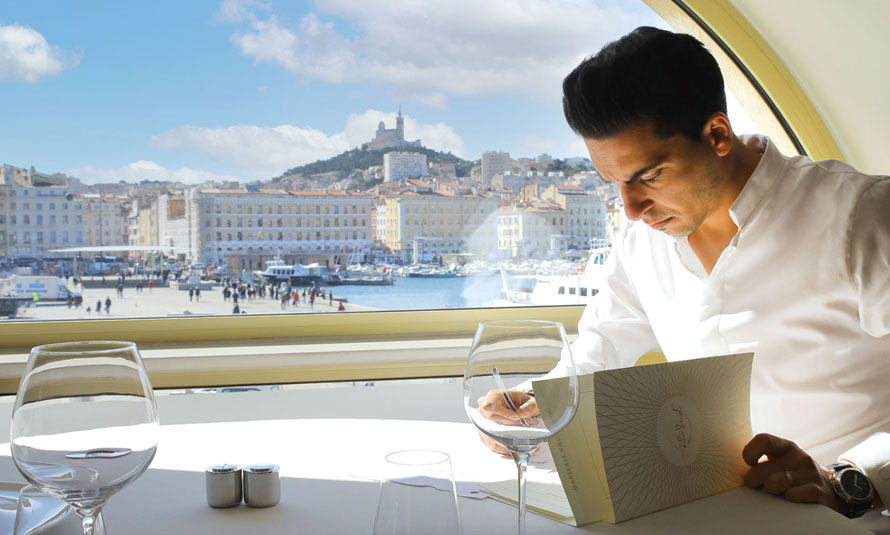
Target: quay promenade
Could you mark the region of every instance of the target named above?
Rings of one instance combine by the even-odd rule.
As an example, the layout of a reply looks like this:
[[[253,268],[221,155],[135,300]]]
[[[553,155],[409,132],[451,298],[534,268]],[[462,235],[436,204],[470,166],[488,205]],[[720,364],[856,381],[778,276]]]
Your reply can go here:
[[[189,299],[188,291],[178,290],[173,282],[170,287],[154,287],[151,291],[146,287],[140,292],[127,285],[121,298],[113,287],[113,280],[109,277],[107,287],[98,287],[89,280],[85,281],[83,307],[70,309],[65,302],[39,301],[35,306],[19,307],[16,319],[80,319],[154,317],[166,317],[172,315],[232,315],[234,303],[231,298],[224,302],[221,285],[201,292],[200,299]],[[268,297],[251,300],[239,300],[239,306],[242,314],[262,314],[338,312],[337,290],[335,287],[333,305],[329,304],[329,300],[317,298],[313,307],[301,296],[298,307],[290,303],[283,311],[279,301]],[[346,302],[346,312],[375,310],[376,309],[353,304]],[[112,301],[110,314],[105,314],[104,303],[107,296]],[[95,309],[97,301],[101,301],[103,309],[99,314]]]

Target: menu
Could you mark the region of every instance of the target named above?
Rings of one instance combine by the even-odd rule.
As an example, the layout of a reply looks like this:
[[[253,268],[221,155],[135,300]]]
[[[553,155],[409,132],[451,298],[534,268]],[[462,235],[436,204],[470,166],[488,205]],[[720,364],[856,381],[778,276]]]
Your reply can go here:
[[[554,517],[578,526],[598,521],[615,523],[739,487],[747,467],[741,456],[742,449],[752,436],[749,409],[752,353],[746,353],[603,371],[579,377],[580,395],[578,412],[572,422],[550,442],[550,449],[572,517],[561,510]],[[533,386],[545,423],[552,418],[548,405],[565,390],[556,387],[564,377],[535,382]],[[535,493],[530,487],[529,506],[539,508],[532,500]]]

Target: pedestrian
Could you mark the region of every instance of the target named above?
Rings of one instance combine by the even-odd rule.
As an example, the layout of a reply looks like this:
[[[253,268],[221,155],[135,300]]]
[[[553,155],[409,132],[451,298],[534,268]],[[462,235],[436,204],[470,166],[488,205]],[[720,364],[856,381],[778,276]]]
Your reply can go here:
[[[339,302],[338,311],[345,311],[345,307],[342,301]]]
[[[195,291],[195,295],[196,301],[200,301],[200,295],[201,291],[199,286]]]
[[[329,301],[329,306],[332,306],[333,304],[333,295],[332,290],[329,290],[329,295],[328,293]]]
[[[102,308],[102,304],[101,299],[97,299],[95,310],[97,311],[97,314],[101,313]]]
[[[153,281],[151,280],[149,280],[148,284],[149,292],[152,293],[153,285]]]
[[[310,296],[310,306],[313,311],[314,309],[315,293],[311,291]]]
[[[107,296],[105,302],[105,310],[107,315],[110,315],[110,310],[112,301],[111,301],[110,297]]]
[[[86,309],[87,314],[90,315],[91,313],[91,307],[88,306]]]
[[[195,293],[195,291],[194,289],[190,287],[189,290],[189,297],[190,301],[192,301]]]
[[[236,300],[235,302],[232,313],[235,314],[240,314],[240,309],[239,305]]]

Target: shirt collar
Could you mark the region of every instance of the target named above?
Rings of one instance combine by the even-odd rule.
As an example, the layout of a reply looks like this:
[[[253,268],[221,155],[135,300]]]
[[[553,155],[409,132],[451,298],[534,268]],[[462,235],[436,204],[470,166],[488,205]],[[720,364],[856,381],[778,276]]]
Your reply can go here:
[[[730,217],[739,229],[745,224],[762,200],[769,189],[775,184],[777,178],[783,175],[786,162],[783,156],[767,137],[758,135],[739,136],[740,141],[754,150],[762,150],[762,155],[758,164],[735,201],[730,208]]]

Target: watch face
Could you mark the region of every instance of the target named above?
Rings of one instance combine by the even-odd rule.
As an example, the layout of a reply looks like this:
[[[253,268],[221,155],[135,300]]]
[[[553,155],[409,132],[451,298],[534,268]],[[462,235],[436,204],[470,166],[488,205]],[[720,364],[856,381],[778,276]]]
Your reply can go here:
[[[870,496],[872,487],[868,479],[861,473],[855,470],[845,470],[840,475],[840,483],[842,488],[855,500],[866,500]]]

